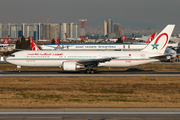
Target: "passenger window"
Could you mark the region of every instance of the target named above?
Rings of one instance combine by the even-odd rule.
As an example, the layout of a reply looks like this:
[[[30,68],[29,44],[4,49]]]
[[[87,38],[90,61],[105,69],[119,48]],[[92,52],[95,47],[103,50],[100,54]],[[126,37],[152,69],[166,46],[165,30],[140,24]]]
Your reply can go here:
[[[10,55],[10,57],[15,57],[15,55]]]

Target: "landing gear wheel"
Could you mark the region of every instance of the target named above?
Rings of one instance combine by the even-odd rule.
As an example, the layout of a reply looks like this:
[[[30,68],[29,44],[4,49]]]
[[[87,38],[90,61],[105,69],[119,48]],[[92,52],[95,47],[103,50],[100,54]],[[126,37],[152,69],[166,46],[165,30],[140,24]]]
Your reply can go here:
[[[21,71],[21,66],[17,66],[17,69],[20,74]]]
[[[91,73],[91,72],[88,68],[86,71],[87,74]]]
[[[91,70],[92,75],[94,72],[94,70]]]
[[[92,68],[91,70],[87,69],[86,72],[87,74],[91,73],[92,75],[94,72],[94,70]]]

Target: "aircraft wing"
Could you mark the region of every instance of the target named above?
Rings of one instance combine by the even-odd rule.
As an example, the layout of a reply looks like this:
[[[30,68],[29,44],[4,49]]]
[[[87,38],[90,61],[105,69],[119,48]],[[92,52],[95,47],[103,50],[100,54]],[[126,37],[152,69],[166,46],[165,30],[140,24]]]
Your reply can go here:
[[[115,57],[112,57],[108,58],[104,58],[96,59],[92,59],[79,61],[76,62],[85,66],[92,65],[97,65],[99,63],[103,63],[109,61],[113,60],[111,59],[117,59]]]

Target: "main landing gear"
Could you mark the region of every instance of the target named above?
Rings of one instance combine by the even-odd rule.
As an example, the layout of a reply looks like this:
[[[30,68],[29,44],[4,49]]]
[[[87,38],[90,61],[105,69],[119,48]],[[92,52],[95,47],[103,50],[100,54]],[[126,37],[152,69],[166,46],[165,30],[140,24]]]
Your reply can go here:
[[[95,70],[91,69],[92,70],[86,69],[86,72],[87,74],[92,73],[93,74],[95,72],[93,71]]]
[[[87,66],[88,69],[86,69],[86,73],[89,74],[91,73],[92,74],[96,71],[93,70],[93,66]]]

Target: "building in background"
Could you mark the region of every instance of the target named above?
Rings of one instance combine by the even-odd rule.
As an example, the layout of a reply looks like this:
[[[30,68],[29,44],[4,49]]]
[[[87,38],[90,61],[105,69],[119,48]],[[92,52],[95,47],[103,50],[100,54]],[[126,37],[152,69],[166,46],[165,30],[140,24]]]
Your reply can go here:
[[[118,23],[114,23],[113,26],[113,33],[117,34],[116,35],[116,38],[120,38],[121,36],[121,25]]]
[[[72,30],[70,34],[73,35],[69,37],[74,38],[79,38],[79,23],[72,23],[72,27],[73,25]]]
[[[59,39],[59,34],[60,28],[59,30],[60,26],[59,24],[50,24],[50,39],[55,39],[55,41],[58,37]]]
[[[60,26],[60,37],[63,41],[64,40],[66,39],[65,32],[68,36],[69,34],[69,33],[67,29],[68,27],[68,23],[61,23]]]
[[[107,34],[107,20],[105,20],[103,26],[103,35],[106,36]]]
[[[59,36],[59,24],[44,23],[43,22],[40,26],[40,38],[43,39],[57,39]]]
[[[0,39],[2,36],[2,23],[0,23]]]
[[[113,23],[110,18],[109,20],[108,18],[107,23],[107,33],[112,33],[112,29],[113,25],[112,27]]]
[[[43,39],[50,39],[50,24],[44,23],[42,23],[40,27],[40,38]]]
[[[64,40],[66,39],[65,32],[69,38],[78,38],[79,36],[79,24],[77,23],[63,23],[61,24],[60,25],[60,37],[63,41]]]
[[[12,23],[13,24],[9,24],[10,32],[10,37],[14,38],[18,38],[22,36],[22,31],[23,27],[22,29],[22,24]]]
[[[105,36],[110,33],[112,33],[112,29],[113,25],[112,27],[113,23],[111,20],[112,19],[107,19],[109,20],[105,20],[103,26],[103,35]]]
[[[4,37],[5,38],[11,37],[14,38],[18,38],[22,36],[22,34],[25,38],[30,37],[31,37],[35,40],[46,39],[56,39],[60,37],[62,38],[60,39],[66,39],[65,34],[65,33],[71,38],[78,38],[79,36],[79,23],[64,23],[60,24],[44,23],[21,23],[23,24],[12,23],[4,24],[0,23],[0,38]]]
[[[38,40],[39,38],[39,33],[40,23],[22,23],[23,29],[22,35],[25,37],[31,37],[35,40]]]
[[[9,28],[10,24],[10,23],[6,24],[2,24],[2,37],[10,37],[10,26]]]
[[[73,38],[73,23],[69,23],[69,36],[67,37]]]

